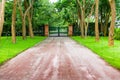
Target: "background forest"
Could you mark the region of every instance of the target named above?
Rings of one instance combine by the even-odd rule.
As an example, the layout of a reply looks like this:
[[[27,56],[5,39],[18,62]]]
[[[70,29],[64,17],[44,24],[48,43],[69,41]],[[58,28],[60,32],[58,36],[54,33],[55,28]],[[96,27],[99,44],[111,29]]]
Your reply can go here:
[[[81,37],[93,36],[95,35],[96,36],[96,40],[99,40],[99,36],[108,36],[109,34],[109,30],[113,32],[110,34],[114,34],[112,28],[110,28],[110,24],[112,21],[112,27],[119,27],[119,23],[120,23],[119,19],[120,17],[119,13],[120,9],[119,0],[111,0],[113,1],[109,2],[109,0],[67,0],[58,0],[57,2],[53,3],[52,3],[48,0],[7,0],[5,1],[1,0],[1,13],[4,19],[4,27],[1,27],[0,35],[2,32],[2,35],[7,36],[12,35],[13,39],[13,43],[15,43],[16,42],[15,37],[15,35],[22,35],[24,40],[25,38],[26,40],[26,35],[30,35],[30,37],[33,37],[35,33],[40,31],[41,27],[45,27],[43,26],[47,24],[50,26],[55,27],[65,27],[69,25],[72,25],[77,28],[78,34],[76,35],[81,35]],[[119,34],[119,29],[115,29],[115,39],[120,39]],[[116,3],[112,5],[115,6],[115,11],[113,11],[114,14],[112,18],[112,14],[111,14],[114,7],[111,9],[110,4],[111,3]],[[114,26],[114,24],[116,21],[116,26]],[[2,10],[2,6],[4,7],[3,11]],[[115,20],[111,19],[114,18]]]

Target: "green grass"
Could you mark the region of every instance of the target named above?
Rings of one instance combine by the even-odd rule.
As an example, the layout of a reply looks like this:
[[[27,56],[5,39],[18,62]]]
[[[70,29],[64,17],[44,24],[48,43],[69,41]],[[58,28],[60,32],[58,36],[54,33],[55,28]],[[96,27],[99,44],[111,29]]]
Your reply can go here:
[[[11,41],[11,37],[2,37],[0,41],[0,65],[7,61],[8,60],[14,57],[20,53],[21,52],[33,46],[39,42],[43,41],[45,38],[45,37],[36,36],[33,38],[27,37],[27,39],[26,40],[22,40],[22,38],[21,37],[17,37],[17,43],[15,44],[14,45]]]
[[[107,62],[114,67],[118,69],[120,69],[120,41],[116,40],[115,41],[115,45],[113,47],[109,47],[108,44],[108,37],[101,37],[99,42],[95,42],[95,37],[87,37],[86,39],[82,39],[82,38],[78,36],[76,37],[72,37],[72,39],[83,45],[87,47],[97,54],[103,59]]]

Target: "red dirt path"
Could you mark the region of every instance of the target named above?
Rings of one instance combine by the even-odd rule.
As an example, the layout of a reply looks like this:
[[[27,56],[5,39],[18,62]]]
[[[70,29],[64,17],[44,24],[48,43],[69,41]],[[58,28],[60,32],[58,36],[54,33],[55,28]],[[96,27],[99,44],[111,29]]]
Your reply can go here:
[[[101,59],[95,54],[88,49],[82,46],[81,46],[66,36],[65,38],[61,37],[60,38],[56,37],[52,38],[52,37],[47,39],[41,43],[27,50],[11,60],[7,62],[7,63],[0,67],[0,80],[120,80],[120,71],[117,70],[108,65],[108,64]]]

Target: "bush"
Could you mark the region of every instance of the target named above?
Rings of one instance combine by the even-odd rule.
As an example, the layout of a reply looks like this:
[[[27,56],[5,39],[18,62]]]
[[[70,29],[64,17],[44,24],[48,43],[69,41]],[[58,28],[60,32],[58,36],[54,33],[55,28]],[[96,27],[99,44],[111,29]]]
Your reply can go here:
[[[115,36],[114,37],[116,40],[120,40],[120,28],[116,28],[115,31]]]

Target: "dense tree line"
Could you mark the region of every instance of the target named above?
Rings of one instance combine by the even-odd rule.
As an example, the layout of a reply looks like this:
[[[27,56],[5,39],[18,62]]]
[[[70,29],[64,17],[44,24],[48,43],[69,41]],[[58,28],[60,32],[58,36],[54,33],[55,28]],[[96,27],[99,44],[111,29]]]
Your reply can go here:
[[[88,27],[89,23],[92,19],[92,17],[93,19],[94,17],[93,22],[95,22],[95,32],[94,30],[96,38],[94,39],[97,41],[99,41],[99,37],[100,33],[104,35],[105,37],[109,31],[109,44],[110,46],[114,45],[114,33],[115,21],[116,15],[115,0],[99,0],[101,1],[97,0],[68,0],[70,1],[66,0],[60,0],[58,3],[58,7],[61,3],[61,6],[58,8],[61,10],[65,8],[70,9],[72,9],[69,11],[75,12],[71,15],[73,16],[74,14],[78,17],[74,17],[74,19],[72,17],[70,18],[70,14],[68,12],[67,16],[68,14],[69,16],[67,19],[69,18],[70,21],[71,18],[73,19],[71,20],[75,20],[71,22],[74,23],[76,23],[77,20],[77,24],[80,28],[81,33],[81,37],[83,38],[87,36]],[[110,28],[108,28],[108,24],[110,23]],[[67,7],[71,6],[70,7],[70,8]],[[100,23],[100,27],[99,25]],[[72,8],[73,7],[75,8]]]
[[[11,29],[12,35],[12,39],[13,43],[16,43],[16,32],[17,30],[22,32],[22,35],[23,39],[26,39],[26,32],[27,30],[29,34],[32,39],[34,36],[34,30],[41,26],[45,25],[43,24],[48,24],[51,26],[66,26],[70,24],[76,25],[80,27],[81,35],[82,38],[87,37],[88,29],[90,21],[91,22],[95,22],[95,36],[96,36],[95,40],[98,41],[99,41],[99,34],[102,33],[105,37],[109,31],[109,46],[114,45],[114,30],[116,14],[115,1],[118,1],[116,0],[60,0],[54,4],[49,2],[49,0],[5,0],[0,0],[0,37],[2,33],[2,31],[6,30],[7,31]],[[110,27],[108,31],[108,25],[110,22]],[[4,25],[4,30],[3,27],[3,23]],[[4,20],[4,18],[5,19],[5,23]],[[5,14],[5,18],[4,17]],[[100,23],[100,27],[99,25]],[[10,26],[11,24],[11,28]],[[9,5],[10,4],[12,5]]]

